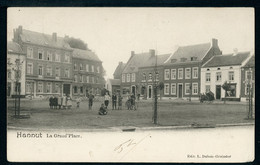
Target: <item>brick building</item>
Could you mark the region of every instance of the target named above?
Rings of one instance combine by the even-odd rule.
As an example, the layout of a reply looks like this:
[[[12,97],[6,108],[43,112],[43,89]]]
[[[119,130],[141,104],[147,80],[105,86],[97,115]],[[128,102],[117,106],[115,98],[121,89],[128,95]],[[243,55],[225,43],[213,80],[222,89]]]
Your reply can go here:
[[[101,89],[104,88],[105,82],[103,76],[103,69],[102,62],[95,53],[89,50],[73,49],[72,66],[73,64],[73,96],[87,96],[90,91],[91,93],[96,95],[100,95]]]
[[[218,46],[218,40],[212,38],[212,42],[194,45],[184,46],[179,47],[164,64],[164,97],[173,98],[185,98],[198,99],[200,92],[200,74],[201,66],[211,58],[216,55],[220,55],[222,53]]]

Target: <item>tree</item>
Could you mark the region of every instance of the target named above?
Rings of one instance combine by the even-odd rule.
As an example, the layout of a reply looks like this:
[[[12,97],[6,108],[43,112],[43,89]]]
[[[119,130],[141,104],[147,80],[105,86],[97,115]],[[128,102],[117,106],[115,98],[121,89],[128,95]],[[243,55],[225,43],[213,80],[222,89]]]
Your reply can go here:
[[[164,83],[162,82],[160,82],[158,86],[160,91],[160,100],[162,100],[162,91],[164,88]]]
[[[72,37],[68,37],[64,39],[66,40],[66,41],[70,46],[72,48],[76,48],[84,50],[88,50],[87,45],[88,44],[84,43],[85,42],[80,39],[77,39]]]
[[[229,82],[228,84],[226,80],[222,86],[222,87],[225,91],[225,95],[224,104],[226,103],[226,99],[227,91],[231,90],[230,89],[230,85]]]

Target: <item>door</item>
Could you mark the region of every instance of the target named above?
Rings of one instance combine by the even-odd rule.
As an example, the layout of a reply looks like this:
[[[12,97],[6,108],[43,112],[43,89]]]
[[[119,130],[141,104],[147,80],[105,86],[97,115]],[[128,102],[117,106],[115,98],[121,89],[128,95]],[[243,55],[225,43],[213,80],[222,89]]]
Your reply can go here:
[[[11,84],[12,83],[8,82],[7,87],[7,95],[8,97],[11,96]]]
[[[135,94],[135,86],[132,86],[132,94],[136,95]]]
[[[70,84],[64,84],[63,87],[63,93],[67,95],[70,95]]]
[[[216,99],[220,99],[221,97],[221,85],[216,85]]]
[[[178,94],[179,98],[182,98],[182,85],[179,85],[178,90]]]
[[[152,86],[148,86],[148,98],[152,98]]]

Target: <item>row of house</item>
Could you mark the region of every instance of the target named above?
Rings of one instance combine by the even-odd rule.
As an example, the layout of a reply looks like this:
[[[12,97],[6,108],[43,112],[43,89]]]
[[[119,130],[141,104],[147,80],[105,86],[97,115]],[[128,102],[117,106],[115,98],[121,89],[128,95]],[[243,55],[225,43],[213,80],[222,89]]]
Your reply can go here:
[[[66,37],[58,37],[56,32],[50,35],[24,29],[20,26],[14,30],[14,34],[13,41],[8,42],[7,47],[7,59],[11,65],[7,65],[7,96],[11,97],[17,94],[15,75],[14,69],[15,65],[14,61],[18,59],[21,61],[22,65],[20,69],[22,73],[19,82],[20,90],[22,96],[31,95],[29,96],[39,97],[49,95],[62,95],[64,94],[72,96],[86,96],[90,91],[97,95],[100,94],[101,89],[104,88],[105,82],[103,75],[103,69],[102,62],[95,53],[88,49],[84,50],[73,48],[66,42]]]
[[[251,52],[237,52],[236,50],[231,54],[227,54],[223,55],[218,45],[218,39],[212,39],[212,41],[208,43],[184,46],[180,46],[176,51],[170,54],[155,55],[155,50],[149,50],[149,52],[143,53],[135,53],[133,50],[129,59],[123,67],[118,66],[114,73],[121,74],[112,80],[117,82],[117,91],[120,85],[120,91],[123,95],[129,93],[137,94],[146,99],[153,98],[153,89],[155,85],[162,84],[164,85],[162,90],[157,92],[159,94],[164,98],[199,99],[200,93],[206,93],[210,91],[214,93],[216,99],[222,100],[225,98],[231,100],[245,100],[248,92],[247,80],[248,78],[252,79],[252,86],[254,86],[254,54]],[[230,90],[225,93],[221,86],[225,83],[223,82],[228,82],[230,86]]]

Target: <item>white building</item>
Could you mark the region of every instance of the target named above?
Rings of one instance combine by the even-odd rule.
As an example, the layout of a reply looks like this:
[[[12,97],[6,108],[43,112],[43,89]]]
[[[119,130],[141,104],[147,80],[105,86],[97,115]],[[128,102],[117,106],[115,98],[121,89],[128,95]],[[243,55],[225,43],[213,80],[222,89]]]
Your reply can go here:
[[[214,56],[207,62],[202,66],[201,71],[201,93],[206,93],[210,91],[214,93],[215,99],[223,100],[225,97],[225,92],[223,88],[222,89],[222,85],[226,82],[230,84],[230,90],[227,91],[226,95],[226,99],[229,100],[240,101],[241,95],[241,67],[244,66],[251,56],[250,52],[239,52],[239,53],[235,51],[233,54],[220,55]]]
[[[25,95],[25,72],[26,66],[25,53],[23,53],[21,48],[18,43],[12,42],[8,42],[7,45],[7,97],[12,97],[19,94],[18,93],[19,89],[20,89],[20,94],[23,98]],[[20,73],[20,77],[19,75],[16,75]],[[17,81],[17,86],[16,84]]]

